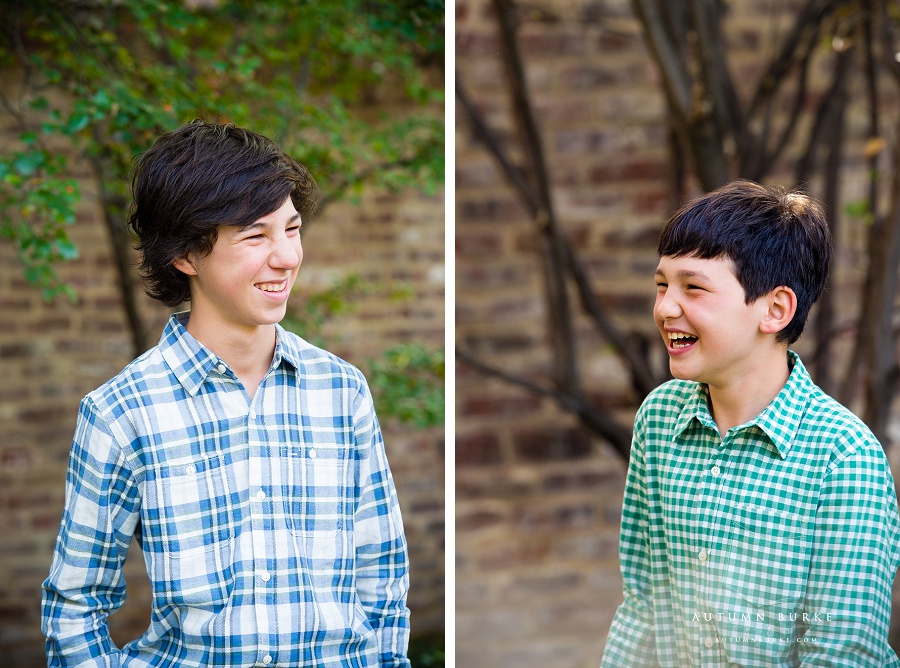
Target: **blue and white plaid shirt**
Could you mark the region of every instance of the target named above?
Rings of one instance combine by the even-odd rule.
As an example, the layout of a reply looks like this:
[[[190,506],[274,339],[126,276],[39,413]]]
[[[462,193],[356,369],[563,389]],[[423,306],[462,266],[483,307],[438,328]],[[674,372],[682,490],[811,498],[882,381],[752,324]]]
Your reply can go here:
[[[82,401],[68,469],[65,507],[51,571],[43,590],[43,623],[50,666],[109,667],[181,666],[405,667],[409,625],[407,553],[400,513],[379,427],[365,379],[356,368],[278,327],[274,361],[251,401],[230,368],[186,331],[187,313],[171,317],[158,345]],[[140,540],[152,588],[152,622],[143,636],[117,650],[110,638],[105,617],[124,602],[123,562],[133,534]]]

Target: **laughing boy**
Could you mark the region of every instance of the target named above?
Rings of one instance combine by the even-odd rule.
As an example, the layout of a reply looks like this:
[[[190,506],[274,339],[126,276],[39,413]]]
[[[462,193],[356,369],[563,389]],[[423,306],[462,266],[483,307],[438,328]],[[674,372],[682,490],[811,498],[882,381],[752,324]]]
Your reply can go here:
[[[843,668],[900,666],[888,643],[892,584],[900,558],[900,527],[894,483],[882,448],[864,423],[814,385],[798,355],[787,347],[800,337],[810,309],[823,289],[831,255],[829,231],[821,208],[808,197],[739,180],[687,204],[670,219],[661,234],[654,318],[668,351],[673,379],[650,393],[636,416],[623,508],[620,553],[625,598],[613,619],[602,667],[839,666]]]
[[[138,237],[148,294],[173,307],[189,299],[192,310],[171,317],[157,345],[83,400],[71,449],[64,512],[50,574],[43,587],[43,620],[49,666],[97,668],[284,666],[289,667],[407,667],[408,610],[405,603],[408,584],[406,547],[397,500],[369,390],[359,370],[279,327],[303,256],[299,230],[315,210],[318,189],[309,173],[267,138],[239,127],[195,122],[162,136],[136,163],[130,224]],[[118,649],[110,638],[106,617],[125,601],[122,566],[133,536],[140,542],[152,589],[151,623],[144,635]]]

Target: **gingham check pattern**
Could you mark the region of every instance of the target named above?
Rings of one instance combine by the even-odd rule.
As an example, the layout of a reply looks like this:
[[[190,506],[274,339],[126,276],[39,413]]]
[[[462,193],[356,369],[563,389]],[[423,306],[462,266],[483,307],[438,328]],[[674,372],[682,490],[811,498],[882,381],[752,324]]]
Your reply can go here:
[[[366,381],[357,369],[278,327],[274,362],[251,402],[229,367],[185,331],[186,313],[171,318],[158,345],[82,401],[68,469],[65,508],[50,574],[43,587],[43,623],[50,666],[171,667],[251,666],[330,667],[406,666],[409,613],[405,603],[408,585],[406,545],[393,483]],[[117,650],[107,632],[106,615],[120,606],[126,594],[121,569],[133,533],[140,539],[152,587],[152,623],[142,637]]]
[[[685,668],[692,666],[831,666],[843,668],[900,666],[887,642],[891,611],[891,586],[900,558],[900,520],[893,480],[882,448],[862,422],[816,387],[796,354],[788,352],[793,367],[788,382],[776,399],[756,418],[720,436],[709,410],[705,384],[672,380],[651,393],[637,414],[623,508],[620,553],[625,599],[614,617],[601,666]]]

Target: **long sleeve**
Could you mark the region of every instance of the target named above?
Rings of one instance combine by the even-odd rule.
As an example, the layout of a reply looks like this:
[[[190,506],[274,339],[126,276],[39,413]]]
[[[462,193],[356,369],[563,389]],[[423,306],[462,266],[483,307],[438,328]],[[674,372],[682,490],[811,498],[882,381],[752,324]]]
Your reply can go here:
[[[647,490],[645,474],[645,434],[642,412],[638,413],[636,420],[624,495],[620,543],[620,566],[623,579],[624,601],[619,607],[614,617],[601,664],[602,668],[648,668],[658,665],[657,659],[652,600],[653,590],[651,579]]]
[[[856,451],[837,463],[826,478],[816,514],[813,549],[804,607],[808,620],[802,642],[798,643],[800,666],[838,666],[845,668],[900,666],[887,642],[890,623],[892,582],[900,559],[900,530],[895,487],[879,445],[875,443]]]
[[[109,614],[120,607],[126,597],[122,566],[138,519],[139,505],[137,491],[127,466],[106,423],[88,397],[81,404],[68,467],[64,511],[49,576],[42,586],[42,628],[47,639],[46,647],[49,667],[113,667],[119,666],[119,653],[110,637],[106,619]]]
[[[409,628],[409,611],[405,603],[409,586],[407,549],[396,492],[386,456],[381,432],[367,387],[354,416],[357,446],[368,451],[368,456],[363,460],[361,473],[362,489],[355,516],[357,592],[369,622],[378,636],[380,666],[394,668],[406,668],[410,665],[407,656]]]

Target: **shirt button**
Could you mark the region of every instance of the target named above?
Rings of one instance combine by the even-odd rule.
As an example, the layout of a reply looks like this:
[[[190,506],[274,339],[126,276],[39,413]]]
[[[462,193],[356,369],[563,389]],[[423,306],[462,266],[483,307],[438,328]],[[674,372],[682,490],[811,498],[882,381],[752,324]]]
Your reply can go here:
[[[711,468],[711,472],[714,477],[718,477],[720,475],[721,471],[720,467],[716,465]]]
[[[185,467],[185,473],[188,475],[192,475],[196,473],[196,469],[195,465],[191,464],[190,464]]]
[[[308,456],[313,459],[317,458],[317,453],[315,449],[310,447],[309,451]]]
[[[261,571],[259,575],[263,582],[267,582],[270,580],[271,576],[269,572],[267,571]]]
[[[221,362],[216,365],[215,369],[219,374],[223,374],[226,372],[227,368],[224,363]]]
[[[267,654],[263,657],[263,663],[267,665],[271,663],[273,659],[271,655]]]
[[[256,416],[256,413],[254,409],[251,409],[249,413],[249,417],[251,420],[255,420]]]
[[[708,559],[708,555],[707,551],[704,549],[698,553],[698,557],[699,561],[704,562]]]
[[[257,500],[261,500],[265,499],[266,495],[264,491],[260,489],[255,495]]]
[[[714,646],[715,642],[713,638],[711,637],[707,637],[704,642],[705,646],[710,649]]]

